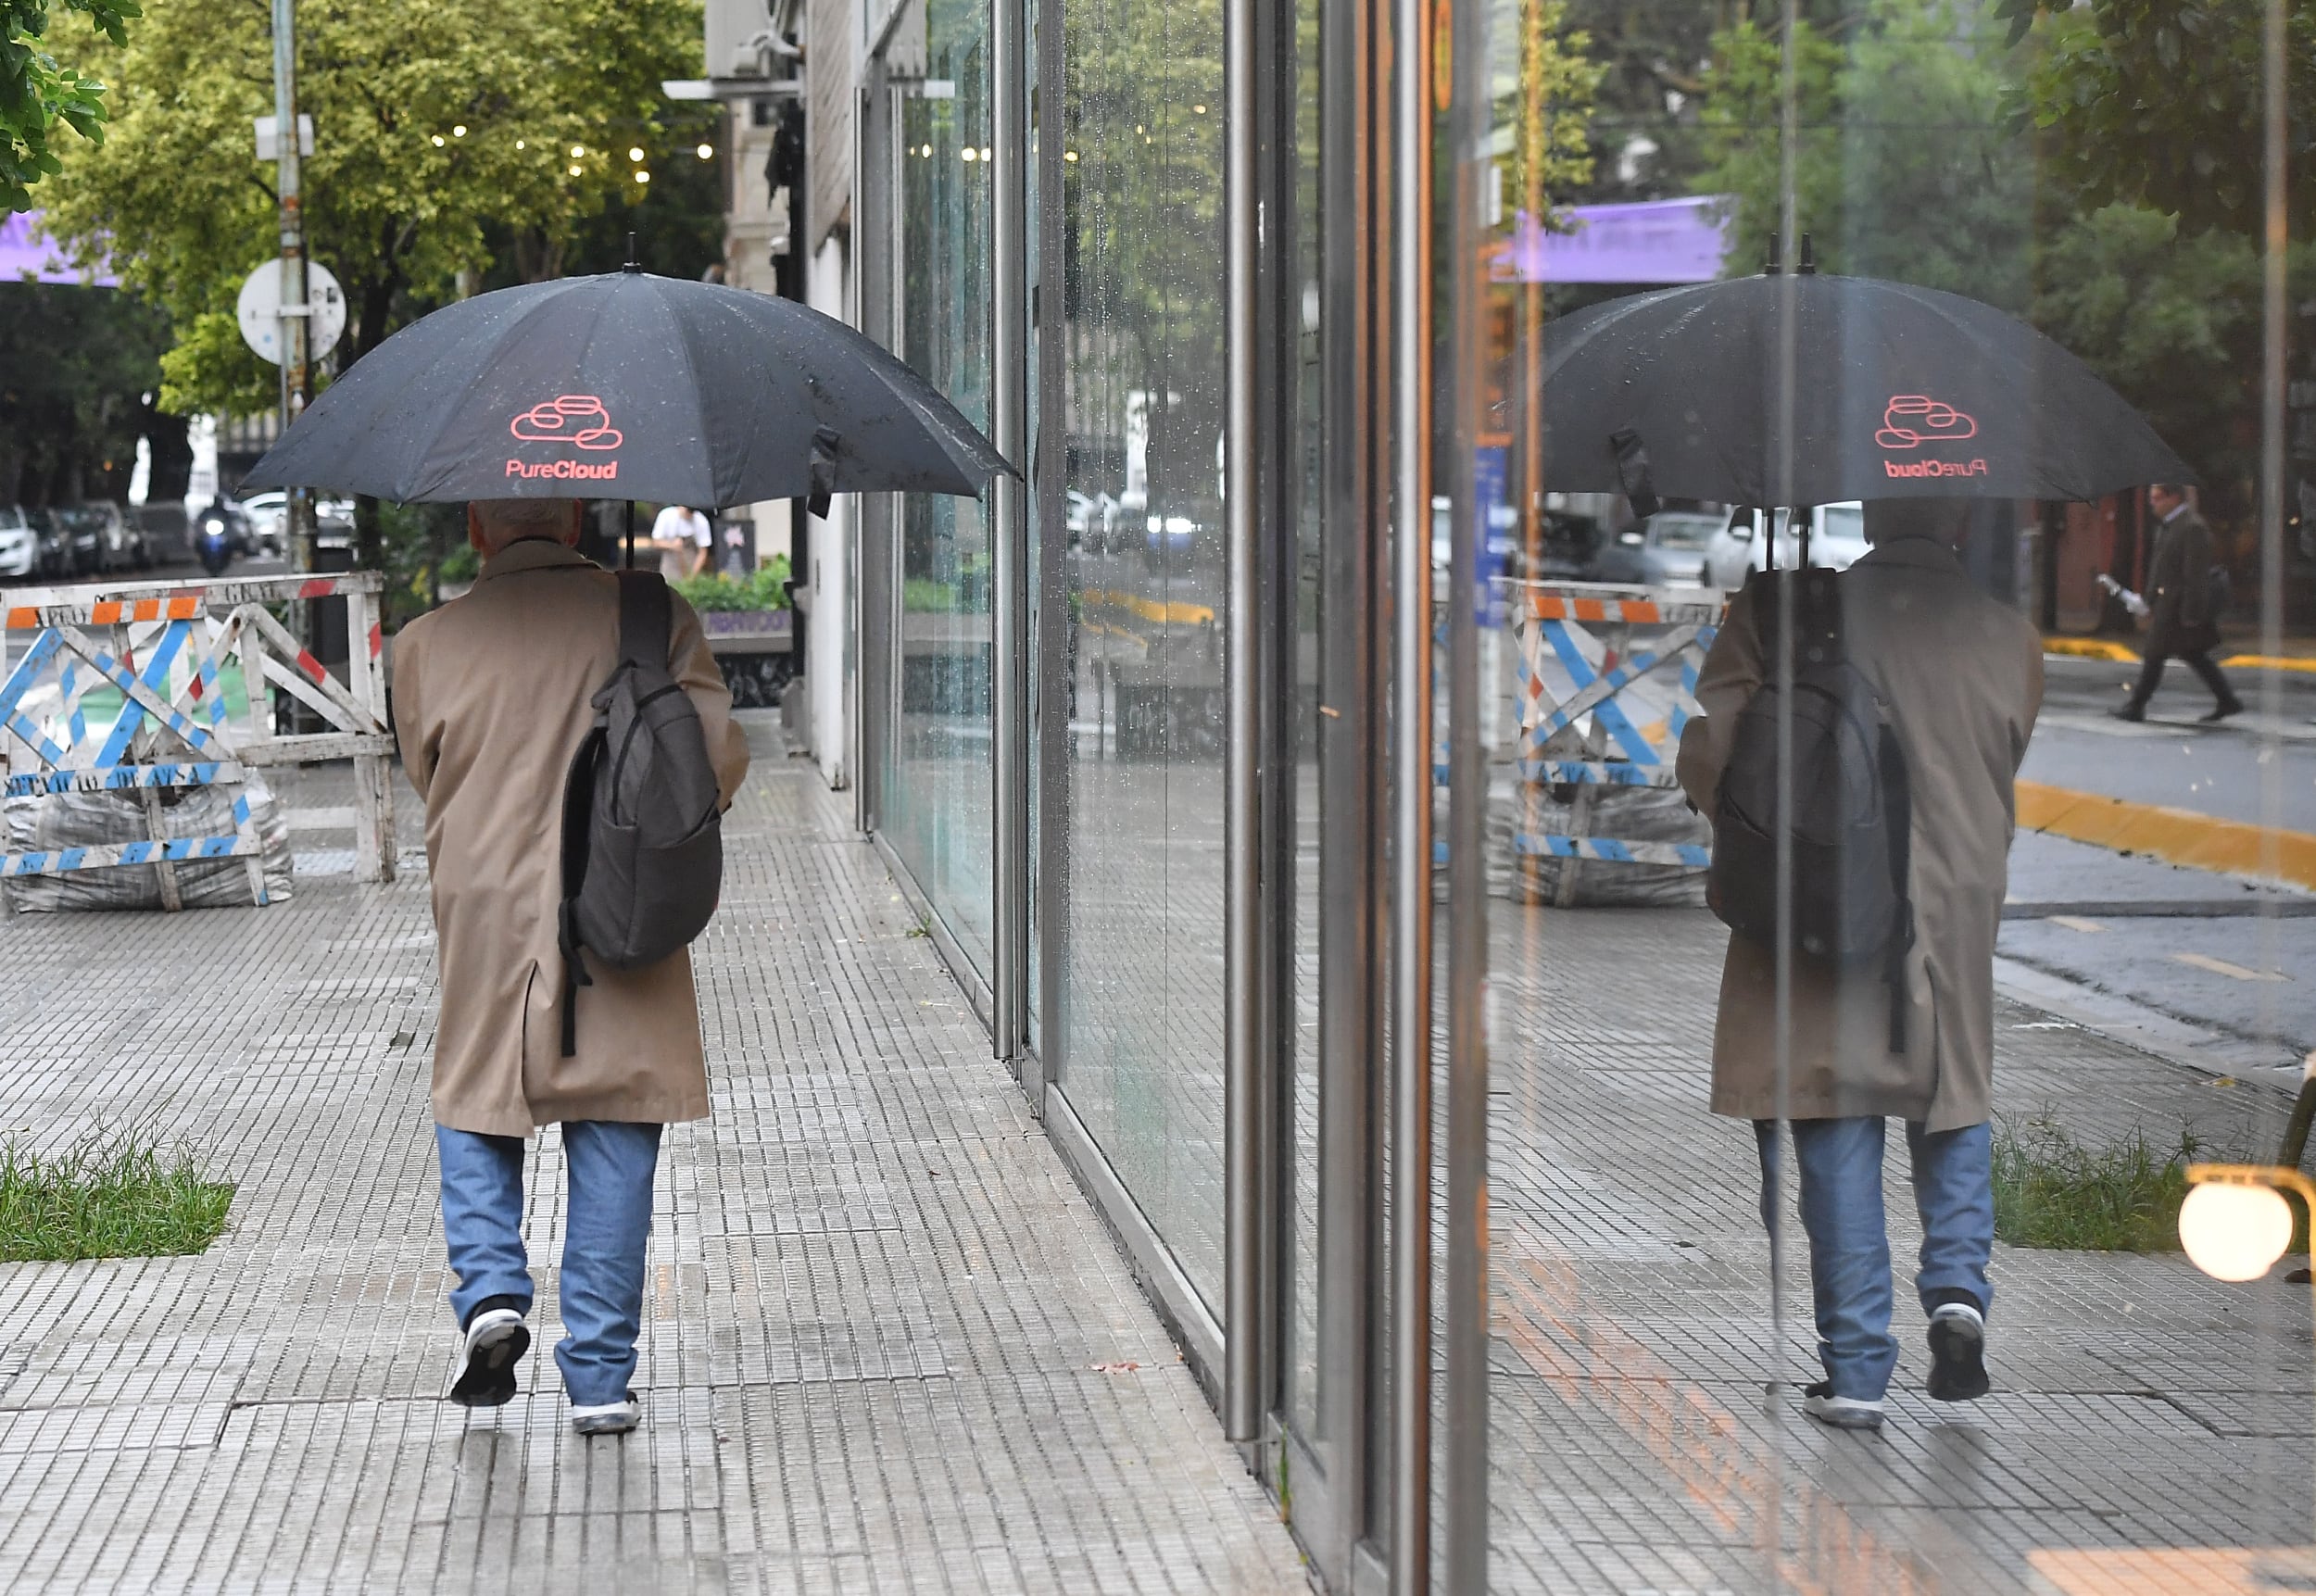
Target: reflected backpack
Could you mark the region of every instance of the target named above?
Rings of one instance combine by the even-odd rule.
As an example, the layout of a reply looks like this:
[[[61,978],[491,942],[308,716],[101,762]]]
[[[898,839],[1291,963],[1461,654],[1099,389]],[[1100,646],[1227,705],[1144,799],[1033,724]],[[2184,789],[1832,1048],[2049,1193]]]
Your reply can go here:
[[[577,988],[593,984],[581,952],[610,967],[634,970],[665,959],[699,936],[717,908],[721,878],[720,790],[696,706],[671,673],[672,598],[659,573],[621,571],[619,580],[619,663],[592,700],[597,716],[569,767],[563,801],[559,940],[564,961],[561,1055],[575,1053]]]
[[[1846,652],[1836,572],[1809,569],[1758,572],[1747,585],[1761,642],[1764,683],[1738,713],[1733,748],[1717,791],[1707,901],[1733,932],[1774,949],[1784,940],[1803,955],[1846,970],[1879,965],[1891,989],[1891,1050],[1905,1050],[1905,958],[1914,937],[1909,893],[1910,787],[1905,754],[1876,695]],[[1779,780],[1778,730],[1781,709],[1791,704],[1791,787]],[[1781,835],[1791,847],[1790,919],[1781,925],[1778,886]],[[1778,684],[1780,635],[1790,619],[1794,643],[1790,696]]]

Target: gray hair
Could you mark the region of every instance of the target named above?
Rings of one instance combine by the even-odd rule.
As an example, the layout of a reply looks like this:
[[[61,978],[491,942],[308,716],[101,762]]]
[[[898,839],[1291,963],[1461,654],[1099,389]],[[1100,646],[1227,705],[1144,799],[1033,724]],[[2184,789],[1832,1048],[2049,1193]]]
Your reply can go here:
[[[578,519],[580,502],[567,497],[472,500],[469,506],[481,530],[485,554],[494,554],[513,542],[525,537],[548,537],[569,542]]]
[[[1972,509],[1972,500],[1956,497],[1911,497],[1867,500],[1864,505],[1864,532],[1869,544],[1879,545],[1903,538],[1913,537],[1952,542],[1961,531]]]

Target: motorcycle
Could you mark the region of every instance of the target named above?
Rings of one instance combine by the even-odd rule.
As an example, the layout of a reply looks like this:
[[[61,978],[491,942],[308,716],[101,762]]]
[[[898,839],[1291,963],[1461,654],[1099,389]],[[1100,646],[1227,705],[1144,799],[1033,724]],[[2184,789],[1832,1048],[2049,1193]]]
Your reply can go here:
[[[202,515],[195,533],[196,553],[206,572],[212,577],[222,575],[230,565],[233,553],[232,530],[225,516],[219,511],[211,510]]]

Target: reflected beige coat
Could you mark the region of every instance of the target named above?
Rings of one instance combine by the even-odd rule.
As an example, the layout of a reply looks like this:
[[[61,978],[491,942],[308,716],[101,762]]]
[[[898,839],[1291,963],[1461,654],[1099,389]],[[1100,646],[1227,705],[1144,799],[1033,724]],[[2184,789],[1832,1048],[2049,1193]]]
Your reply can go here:
[[[1805,958],[1794,962],[1789,1117],[1898,1116],[1942,1130],[1982,1123],[1991,1116],[1992,963],[2015,816],[2013,783],[2042,700],[2041,637],[2020,614],[1973,587],[1949,547],[1910,537],[1878,547],[1840,579],[1850,655],[1882,699],[1908,762],[1913,811],[1910,884],[1917,939],[1907,961],[1907,1050],[1888,1050],[1889,988],[1879,969],[1845,974]],[[1732,935],[1725,961],[1714,1040],[1712,1112],[1756,1120],[1777,1115],[1774,961],[1769,948]],[[1700,673],[1696,695],[1704,713],[1682,729],[1677,773],[1691,800],[1708,816],[1731,745],[1737,713],[1763,681],[1765,667],[1748,597],[1736,598]]]
[[[560,544],[526,539],[489,559],[472,592],[408,624],[395,640],[394,716],[406,772],[426,805],[426,837],[441,972],[441,1005],[432,1097],[437,1122],[472,1132],[522,1137],[535,1125],[575,1119],[669,1123],[705,1117],[709,1112],[703,1049],[688,951],[634,972],[590,965],[596,985],[579,988],[576,1056],[560,1057],[562,961],[557,940],[561,797],[569,763],[594,718],[590,698],[616,664],[617,580]],[[698,708],[727,807],[749,768],[746,743],[696,614],[675,599],[671,669]]]

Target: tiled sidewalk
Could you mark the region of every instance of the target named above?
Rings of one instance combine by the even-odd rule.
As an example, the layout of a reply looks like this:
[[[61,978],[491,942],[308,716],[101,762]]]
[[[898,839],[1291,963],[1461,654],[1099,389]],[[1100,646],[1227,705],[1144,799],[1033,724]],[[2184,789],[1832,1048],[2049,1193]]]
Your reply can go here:
[[[0,1134],[56,1146],[95,1125],[142,1120],[198,1148],[238,1189],[230,1233],[202,1258],[0,1267],[0,1590],[1274,1591],[1305,1588],[1292,1541],[1232,1451],[1101,1225],[1064,1169],[841,805],[765,734],[729,836],[726,902],[699,958],[715,1097],[713,1121],[671,1132],[653,1242],[641,1372],[647,1426],[625,1441],[585,1443],[569,1434],[549,1359],[562,1169],[552,1132],[534,1164],[531,1230],[544,1326],[516,1404],[477,1415],[444,1403],[450,1332],[425,1090],[434,1001],[434,949],[422,881],[376,890],[308,881],[294,903],[261,911],[0,920]]]

